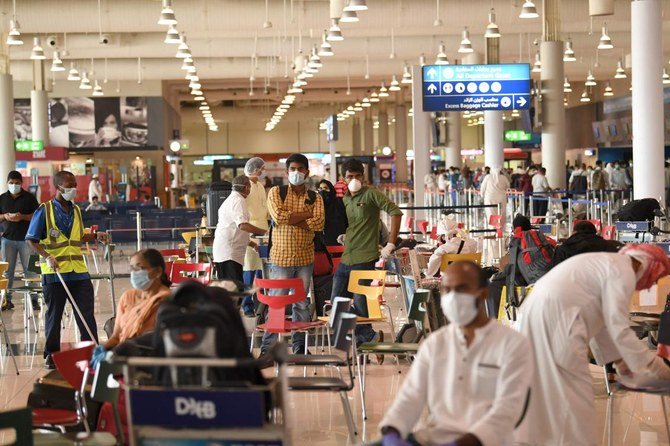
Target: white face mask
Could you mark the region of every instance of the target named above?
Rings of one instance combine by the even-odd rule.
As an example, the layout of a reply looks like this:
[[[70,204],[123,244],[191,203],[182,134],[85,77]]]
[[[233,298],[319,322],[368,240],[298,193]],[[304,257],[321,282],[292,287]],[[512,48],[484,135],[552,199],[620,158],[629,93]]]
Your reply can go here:
[[[360,180],[353,178],[348,184],[348,189],[351,193],[355,193],[361,190],[362,186],[362,184]]]
[[[75,199],[77,191],[76,187],[74,188],[63,188],[63,192],[62,190],[61,195],[66,201],[68,201],[72,202]]]
[[[10,193],[14,195],[18,194],[21,190],[21,185],[19,184],[8,184],[8,189]]]
[[[451,322],[461,326],[465,326],[469,324],[475,319],[479,312],[477,305],[477,297],[468,293],[452,291],[441,295],[441,308],[446,318]]]
[[[297,171],[291,171],[288,175],[289,183],[294,186],[299,186],[304,184],[305,180],[305,174],[301,172]]]

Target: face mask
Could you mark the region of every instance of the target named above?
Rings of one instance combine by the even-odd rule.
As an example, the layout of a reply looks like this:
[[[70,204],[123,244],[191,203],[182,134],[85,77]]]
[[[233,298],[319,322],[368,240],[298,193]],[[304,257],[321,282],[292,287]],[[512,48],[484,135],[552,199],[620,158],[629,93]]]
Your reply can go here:
[[[264,170],[258,177],[259,180],[264,180],[267,176],[267,174]]]
[[[144,270],[140,270],[138,271],[131,271],[130,276],[130,281],[133,288],[138,290],[143,291],[147,290],[153,282],[154,280],[149,277],[148,271]]]
[[[77,191],[76,188],[62,188],[61,196],[67,201],[71,202],[75,199]]]
[[[324,190],[319,190],[318,192],[322,198],[322,200],[325,202],[323,203],[328,203],[330,196],[328,191]]]
[[[305,174],[301,172],[297,171],[291,171],[288,175],[289,183],[294,186],[300,186],[304,184],[305,180]]]
[[[452,291],[444,294],[441,297],[441,307],[445,316],[449,321],[461,326],[465,326],[472,322],[477,316],[479,311],[477,307],[477,300],[476,296],[466,293]]]
[[[17,184],[8,184],[8,189],[10,193],[14,195],[18,194],[21,190],[21,185]]]
[[[360,180],[356,179],[352,179],[348,184],[348,189],[351,193],[355,193],[359,191],[362,187],[362,184]]]

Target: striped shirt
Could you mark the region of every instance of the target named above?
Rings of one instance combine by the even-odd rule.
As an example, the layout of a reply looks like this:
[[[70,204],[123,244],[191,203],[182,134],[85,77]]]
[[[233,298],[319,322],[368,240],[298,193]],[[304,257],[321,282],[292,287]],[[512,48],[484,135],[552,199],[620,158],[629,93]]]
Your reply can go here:
[[[317,194],[314,203],[308,203],[309,199],[306,188],[302,194],[297,194],[292,186],[288,186],[286,198],[283,203],[280,194],[280,188],[276,186],[270,190],[268,197],[268,210],[274,224],[272,231],[272,246],[270,254],[270,263],[282,267],[311,265],[314,260],[314,232],[323,230],[325,219],[324,208],[322,198]],[[288,223],[291,213],[307,212],[311,211],[313,216],[305,221],[310,230],[308,230]]]

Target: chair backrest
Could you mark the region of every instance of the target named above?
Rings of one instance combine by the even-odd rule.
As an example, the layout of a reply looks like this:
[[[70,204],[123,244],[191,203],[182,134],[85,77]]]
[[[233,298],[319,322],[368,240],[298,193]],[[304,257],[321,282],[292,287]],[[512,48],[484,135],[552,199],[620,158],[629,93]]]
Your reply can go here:
[[[440,238],[439,237],[437,234],[437,226],[433,226],[431,229],[430,235],[430,239],[432,240],[436,240]]]
[[[186,244],[190,244],[191,239],[195,237],[196,235],[196,231],[190,231],[188,232],[182,232],[181,235]]]
[[[52,354],[52,357],[56,367],[61,376],[75,389],[80,389],[85,373],[85,369],[88,363],[91,358],[95,343],[91,341],[77,343],[73,349],[60,351]]]
[[[326,246],[326,248],[331,257],[333,264],[333,272],[335,272],[340,264],[342,255],[346,247],[339,245],[332,245],[330,246]]]
[[[444,271],[449,264],[456,261],[470,261],[475,263],[481,266],[482,253],[462,253],[460,254],[444,254],[441,260],[440,271]]]
[[[414,218],[412,217],[407,217],[406,220],[406,224],[408,229],[410,233],[410,235],[413,235],[414,233]]]
[[[359,294],[365,295],[366,299],[369,318],[378,319],[382,318],[379,298],[383,296],[387,271],[383,270],[355,270],[350,272],[350,276],[348,286],[348,291]],[[361,280],[372,281],[376,281],[377,284],[364,285],[360,283]]]
[[[350,311],[353,301],[353,300],[348,298],[342,297],[335,297],[332,302],[332,308],[330,314],[328,324],[331,328],[336,327],[341,316],[343,314]]]
[[[600,234],[602,229],[602,225],[600,220],[596,219],[591,219],[585,220],[579,219],[581,220],[574,220],[573,223],[573,229],[579,223],[586,221],[592,223],[595,227],[598,234]]]
[[[178,249],[163,249],[159,251],[163,257],[171,257],[175,256],[182,259],[186,258],[186,254],[185,249],[181,248],[176,248]]]
[[[288,325],[285,316],[285,307],[294,303],[304,301],[306,297],[306,293],[302,279],[297,278],[287,279],[264,279],[256,278],[254,284],[258,289],[256,294],[259,301],[269,306],[266,329],[271,332],[286,332]],[[277,293],[270,294],[269,290],[277,290]],[[293,289],[293,293],[289,292]]]
[[[115,379],[115,375],[119,375],[123,372],[122,365],[109,362],[107,360],[98,361],[91,388],[91,399],[92,399],[98,402],[107,402],[115,404],[117,402],[120,389],[120,383]]]
[[[616,238],[616,227],[613,225],[607,225],[602,227],[602,237],[606,240],[615,240]]]
[[[336,349],[346,352],[350,349],[352,342],[352,332],[356,325],[357,316],[354,314],[346,312],[341,315],[336,325],[334,333],[333,344]]]
[[[502,215],[496,214],[492,214],[489,218],[489,226],[495,227],[496,231],[496,237],[500,238],[503,236],[502,227]]]
[[[412,295],[408,313],[408,318],[414,321],[419,322],[423,322],[427,311],[426,307],[426,303],[430,297],[430,290],[424,289],[416,289]]]
[[[15,432],[15,440],[14,445],[25,446],[33,446],[32,417],[32,410],[29,406],[24,408],[0,412],[0,429],[13,429]]]
[[[207,263],[173,263],[170,274],[170,281],[174,284],[179,284],[188,280],[194,280],[206,285],[209,284],[211,277],[211,264]],[[184,273],[193,273],[193,275],[184,275]]]
[[[27,271],[33,273],[37,274],[41,274],[41,269],[39,265],[40,257],[38,254],[30,254],[28,262]]]
[[[429,221],[425,220],[418,220],[416,223],[416,225],[419,230],[424,236],[427,235],[428,231]]]

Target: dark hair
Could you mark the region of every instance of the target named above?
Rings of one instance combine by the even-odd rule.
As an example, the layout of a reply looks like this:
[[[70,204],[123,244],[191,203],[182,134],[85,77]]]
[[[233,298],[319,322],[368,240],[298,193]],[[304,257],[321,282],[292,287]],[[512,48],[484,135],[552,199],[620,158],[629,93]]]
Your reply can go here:
[[[156,268],[162,268],[162,273],[160,277],[161,284],[167,287],[171,287],[171,283],[167,275],[166,270],[166,266],[165,261],[162,254],[156,249],[149,248],[136,252],[133,256],[137,255],[141,255],[143,259],[147,261],[151,267]]]
[[[602,160],[597,160],[595,163],[596,166],[602,166],[603,163]]]
[[[309,169],[309,162],[307,158],[307,157],[302,154],[298,153],[294,153],[289,156],[286,160],[286,169],[288,170],[290,166],[291,163],[297,163],[301,164],[307,169]]]
[[[12,180],[17,180],[21,182],[23,181],[21,173],[17,171],[13,170],[8,173],[7,181]]]
[[[546,168],[542,167],[541,169],[540,167],[540,173],[544,175],[545,173],[546,175],[546,170],[547,172]]]
[[[344,178],[347,171],[357,173],[364,174],[364,167],[363,163],[359,160],[355,158],[350,158],[343,163],[341,169],[341,173]]]
[[[92,199],[92,201],[97,200],[99,200],[99,197],[97,196],[93,196]]]
[[[68,171],[58,171],[54,176],[53,181],[55,186],[60,186],[65,182],[67,178],[71,177],[74,178],[74,174]]]
[[[587,221],[582,221],[577,223],[574,227],[574,233],[585,234],[597,234],[597,230],[595,226],[591,222]]]
[[[520,228],[524,231],[528,231],[532,229],[531,223],[529,219],[525,216],[521,214],[517,214],[513,220],[513,228],[517,228],[518,227]]]

